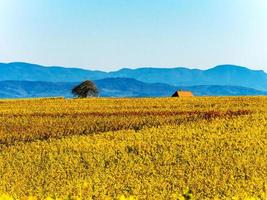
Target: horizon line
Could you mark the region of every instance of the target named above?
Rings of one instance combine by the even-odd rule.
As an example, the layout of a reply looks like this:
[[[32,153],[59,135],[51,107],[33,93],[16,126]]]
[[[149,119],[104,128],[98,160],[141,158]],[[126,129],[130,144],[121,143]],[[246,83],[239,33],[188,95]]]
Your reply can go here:
[[[255,71],[262,71],[265,73],[267,73],[264,69],[256,69],[252,67],[248,66],[242,66],[244,65],[226,63],[224,64],[219,64],[203,69],[198,68],[194,67],[186,66],[158,66],[146,65],[148,66],[142,65],[144,66],[140,65],[139,67],[129,66],[120,67],[115,70],[109,70],[111,71],[105,70],[99,70],[81,66],[82,67],[75,66],[71,66],[61,65],[63,66],[57,65],[45,65],[37,63],[33,63],[25,61],[14,61],[10,62],[0,62],[0,64],[12,64],[19,63],[23,64],[36,65],[41,67],[52,68],[60,68],[73,69],[77,69],[89,71],[98,71],[103,72],[110,73],[125,69],[133,70],[140,69],[176,69],[181,68],[193,70],[199,70],[204,71],[218,67],[223,66],[231,66],[244,68]]]

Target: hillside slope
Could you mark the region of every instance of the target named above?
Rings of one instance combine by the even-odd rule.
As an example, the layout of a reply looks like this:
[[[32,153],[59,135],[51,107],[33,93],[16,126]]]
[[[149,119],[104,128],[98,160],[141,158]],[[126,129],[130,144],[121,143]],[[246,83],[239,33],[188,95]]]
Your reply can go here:
[[[267,94],[267,93],[257,90],[249,88],[234,86],[204,86],[206,85],[198,86],[182,86],[178,87],[166,84],[154,83],[156,84],[145,83],[134,79],[122,78],[109,78],[105,79],[97,80],[95,82],[97,86],[100,90],[100,96],[105,97],[152,97],[171,96],[175,90],[181,89],[184,90],[191,90],[195,95],[200,96],[235,96],[258,95],[263,95]],[[55,97],[57,96],[72,97],[71,90],[78,82],[66,83],[62,82],[58,83],[54,82],[44,82],[22,81],[0,81],[0,98],[18,98],[41,97]]]
[[[107,78],[132,78],[143,82],[152,83],[164,83],[172,85],[184,86],[203,85],[228,85],[248,87],[260,90],[267,91],[267,74],[261,70],[251,70],[245,67],[230,65],[222,65],[206,70],[182,68],[150,68],[128,69],[127,68],[112,72],[93,71],[75,68],[51,67],[45,67],[43,66],[16,62],[18,63],[0,64],[0,81],[8,80],[25,81],[36,81],[59,82],[79,82],[87,79],[91,80],[95,80]]]

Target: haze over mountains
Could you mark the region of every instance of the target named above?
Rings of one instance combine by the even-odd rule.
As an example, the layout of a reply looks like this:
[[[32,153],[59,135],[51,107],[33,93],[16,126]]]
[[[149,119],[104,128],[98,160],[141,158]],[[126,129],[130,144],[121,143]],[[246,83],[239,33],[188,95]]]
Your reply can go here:
[[[124,78],[108,78],[106,79],[96,80],[95,82],[98,88],[100,88],[100,95],[103,97],[159,97],[168,96],[172,95],[177,88],[185,90],[189,90],[193,92],[196,96],[229,96],[252,95],[266,95],[267,92],[263,92],[258,90],[242,87],[234,86],[183,86],[177,87],[166,84],[156,83],[154,84],[141,82],[134,79]],[[74,82],[70,83],[66,82],[59,82],[17,81],[0,81],[0,98],[18,98],[41,97],[58,97],[60,96],[69,98],[72,97],[71,91],[74,86],[78,84]]]
[[[230,65],[222,65],[206,70],[179,68],[149,68],[129,69],[125,68],[117,71],[111,72],[96,71],[74,68],[52,67],[47,67],[32,64],[15,62],[17,63],[0,63],[0,98],[27,97],[58,96],[62,96],[71,97],[70,91],[73,86],[78,83],[85,80],[94,80],[98,87],[100,88],[101,96],[168,96],[177,89],[186,89],[191,90],[197,95],[210,95],[214,96],[223,95],[265,95],[267,90],[267,74],[261,70],[251,70],[245,67]]]

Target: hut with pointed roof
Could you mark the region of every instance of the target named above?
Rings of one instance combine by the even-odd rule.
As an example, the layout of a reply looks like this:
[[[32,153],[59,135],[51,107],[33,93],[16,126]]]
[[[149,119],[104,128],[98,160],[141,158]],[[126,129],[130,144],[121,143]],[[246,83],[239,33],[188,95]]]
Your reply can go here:
[[[193,97],[194,96],[192,92],[190,91],[177,91],[171,96],[174,97]]]

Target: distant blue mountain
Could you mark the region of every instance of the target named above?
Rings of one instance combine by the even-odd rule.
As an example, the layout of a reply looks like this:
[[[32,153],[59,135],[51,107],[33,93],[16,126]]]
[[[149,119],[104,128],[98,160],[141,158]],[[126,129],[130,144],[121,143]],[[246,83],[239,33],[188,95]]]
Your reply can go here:
[[[46,67],[39,65],[24,63],[18,62],[14,62],[16,63],[12,63],[6,64],[0,63],[0,81],[6,80],[27,81],[37,81],[60,82],[73,82],[87,80],[87,79],[92,80],[100,79],[106,76],[106,72],[97,71],[93,71],[76,68],[53,67]]]
[[[263,71],[255,70],[251,70],[247,68],[238,66],[230,65],[222,65],[206,70],[179,68],[166,69],[152,68],[126,69],[124,69],[114,72],[110,73],[111,76],[116,77],[122,77],[133,78],[142,81],[150,83],[165,83],[173,85],[183,86],[206,85],[229,85],[247,87],[254,88],[260,90],[267,90],[267,74]]]
[[[235,86],[181,86],[179,87],[166,84],[157,83],[155,84],[141,82],[134,79],[122,78],[108,78],[94,81],[100,91],[100,96],[105,97],[154,97],[171,96],[175,91],[179,89],[192,91],[195,95],[200,96],[228,96],[261,95],[266,95],[267,93],[254,89]],[[20,98],[43,97],[72,97],[71,91],[74,86],[78,84],[78,82],[69,83],[65,82],[46,82],[24,81],[0,81],[0,98]]]
[[[77,85],[74,83],[65,83],[61,82],[61,83],[50,82],[28,81],[0,81],[0,98],[21,98],[42,97],[59,97],[57,96],[71,97],[71,91],[74,85]]]
[[[222,65],[206,70],[182,68],[172,68],[168,69],[164,68],[149,68],[129,69],[125,68],[117,71],[111,72],[96,71],[74,68],[52,67],[42,67],[44,66],[16,62],[18,63],[0,64],[0,81],[8,80],[23,81],[35,81],[58,82],[80,82],[88,79],[91,80],[95,80],[107,78],[131,78],[148,83],[163,83],[171,85],[182,86],[207,85],[229,85],[253,88],[259,90],[267,91],[267,74],[261,70],[251,70],[245,67],[230,65]]]

